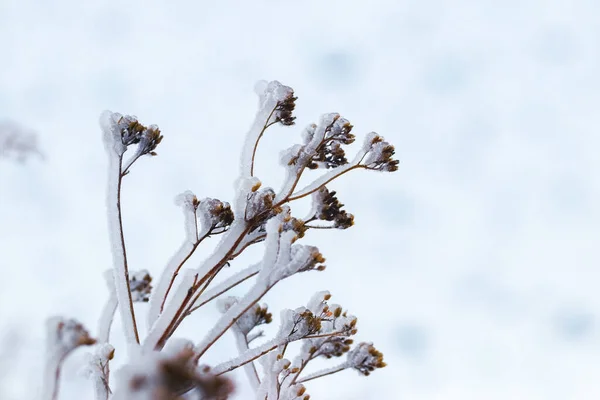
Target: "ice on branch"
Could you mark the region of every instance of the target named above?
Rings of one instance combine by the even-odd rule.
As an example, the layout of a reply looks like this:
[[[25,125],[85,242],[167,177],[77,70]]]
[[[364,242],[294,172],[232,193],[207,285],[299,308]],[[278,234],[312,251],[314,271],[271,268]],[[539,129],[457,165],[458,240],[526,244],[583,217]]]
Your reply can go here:
[[[96,400],[107,400],[111,393],[109,382],[109,361],[113,359],[115,350],[113,346],[107,343],[104,343],[97,346],[94,353],[87,353],[87,364],[83,371],[84,375],[93,381]]]
[[[246,136],[246,140],[243,148],[241,160],[241,178],[249,177],[254,175],[254,160],[258,144],[266,129],[272,125],[278,123],[287,126],[293,125],[295,118],[292,114],[295,107],[295,102],[296,98],[292,89],[276,81],[267,82],[262,80],[255,85],[255,91],[259,97],[259,109],[252,125]]]
[[[53,355],[58,354],[62,356],[66,355],[78,347],[85,345],[90,345],[96,343],[95,339],[91,338],[87,330],[80,323],[73,319],[64,319],[61,317],[52,317],[47,322],[47,347],[48,353]]]
[[[387,142],[380,136],[373,132],[367,136],[364,147],[369,149],[363,164],[369,169],[392,172],[396,171],[398,168],[399,161],[392,158],[395,153],[394,147]]]
[[[45,369],[44,386],[43,393],[44,399],[56,399],[58,395],[58,388],[61,366],[64,360],[72,351],[81,346],[91,345],[97,342],[92,338],[82,324],[72,319],[65,319],[61,317],[53,317],[48,320],[46,324],[47,330],[47,339]]]

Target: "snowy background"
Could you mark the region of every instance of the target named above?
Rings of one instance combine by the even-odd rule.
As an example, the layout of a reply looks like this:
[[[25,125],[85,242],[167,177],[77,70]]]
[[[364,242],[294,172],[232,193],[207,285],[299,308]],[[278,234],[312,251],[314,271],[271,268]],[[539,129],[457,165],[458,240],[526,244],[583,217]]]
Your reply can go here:
[[[107,293],[100,274],[111,265],[105,215],[106,160],[97,120],[102,109],[137,115],[144,124],[158,123],[165,136],[155,159],[144,158],[126,179],[123,203],[131,265],[157,273],[184,237],[180,210],[172,204],[175,195],[189,188],[199,196],[231,200],[241,145],[257,106],[253,86],[257,79],[276,79],[296,89],[298,126],[270,131],[259,150],[258,174],[266,184],[278,187],[283,171],[277,168],[278,150],[295,143],[303,126],[334,110],[352,121],[358,138],[374,129],[396,146],[401,171],[391,175],[357,171],[331,185],[357,222],[351,230],[308,234],[303,243],[318,245],[327,258],[328,271],[297,276],[284,282],[265,298],[273,311],[300,306],[317,290],[330,289],[334,299],[359,317],[359,340],[374,341],[390,366],[364,379],[351,370],[307,385],[313,399],[597,399],[600,395],[600,302],[599,285],[600,119],[600,6],[594,1],[285,1],[204,2],[200,1],[56,1],[0,0],[0,120],[11,119],[37,131],[46,160],[33,159],[24,165],[0,160],[0,366],[2,399],[31,399],[40,383],[45,317],[58,313],[77,318],[93,329]],[[91,398],[91,386],[78,372],[81,350],[65,365],[62,399]],[[184,326],[185,335],[198,341],[215,314],[212,308]],[[210,357],[235,354],[229,334]],[[192,259],[192,267],[202,260],[208,249]],[[248,257],[248,263],[260,255],[258,247]],[[237,375],[242,391],[246,376]]]

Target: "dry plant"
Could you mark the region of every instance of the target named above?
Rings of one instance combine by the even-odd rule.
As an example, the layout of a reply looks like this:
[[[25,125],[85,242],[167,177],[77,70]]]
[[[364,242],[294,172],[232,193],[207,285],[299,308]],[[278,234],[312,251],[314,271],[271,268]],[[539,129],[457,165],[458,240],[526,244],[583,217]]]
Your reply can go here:
[[[368,134],[353,159],[347,160],[344,148],[355,140],[350,122],[335,113],[323,115],[318,124],[311,124],[303,130],[301,142],[282,152],[281,162],[287,173],[281,190],[264,187],[255,174],[255,157],[258,145],[265,131],[273,125],[294,125],[295,96],[292,88],[273,82],[258,82],[259,108],[244,145],[236,194],[232,204],[212,198],[199,199],[189,191],[177,196],[185,217],[185,239],[166,266],[154,287],[147,271],[132,272],[129,267],[121,214],[121,193],[123,182],[140,156],[153,155],[164,136],[157,126],[144,126],[136,118],[107,111],[101,115],[100,123],[109,160],[108,219],[114,266],[106,275],[109,297],[101,317],[95,340],[77,321],[55,317],[48,322],[48,345],[44,394],[47,399],[57,399],[61,363],[72,350],[80,346],[96,344],[95,353],[89,357],[88,372],[94,383],[96,399],[176,399],[181,398],[226,399],[232,393],[233,385],[226,373],[242,367],[255,393],[250,397],[272,400],[309,399],[304,383],[347,369],[354,369],[364,376],[385,365],[382,354],[369,343],[353,344],[357,320],[339,305],[329,303],[331,295],[327,292],[316,292],[304,307],[282,311],[278,331],[272,339],[254,347],[251,342],[264,334],[259,327],[272,321],[272,315],[260,300],[276,284],[300,272],[323,271],[325,258],[316,247],[295,243],[311,229],[345,229],[353,226],[354,216],[344,210],[334,191],[329,191],[326,186],[340,176],[354,170],[396,171],[398,163],[393,157],[395,148],[375,133]],[[199,342],[171,338],[183,321],[215,299],[222,314]],[[127,362],[117,373],[117,383],[112,385],[109,366],[115,351],[109,340],[110,326],[118,307],[127,344]],[[203,356],[228,330],[234,336],[239,356],[210,367],[202,364]],[[215,280],[220,271],[249,247],[259,243],[264,246],[264,255],[260,261],[219,282]],[[183,267],[203,241],[216,235],[220,240],[214,251],[196,269]],[[306,366],[316,358],[343,358],[344,362],[327,369],[306,375]],[[292,216],[290,205],[294,200],[312,197],[312,210],[303,220]],[[135,302],[148,302],[146,315],[149,332],[144,338],[139,335]],[[252,278],[254,283],[242,298],[226,296],[227,291]],[[310,184],[300,188],[300,178],[307,169],[319,169],[325,171]],[[300,352],[291,358],[288,344],[301,341]]]

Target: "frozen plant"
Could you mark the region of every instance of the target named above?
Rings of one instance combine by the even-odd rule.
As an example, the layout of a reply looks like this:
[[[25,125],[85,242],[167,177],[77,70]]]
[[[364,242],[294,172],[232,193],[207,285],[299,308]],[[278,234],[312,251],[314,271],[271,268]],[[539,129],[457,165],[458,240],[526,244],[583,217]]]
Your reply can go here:
[[[98,326],[96,353],[89,355],[88,375],[93,379],[96,399],[165,399],[184,398],[227,399],[234,387],[226,374],[238,368],[243,369],[255,393],[244,398],[275,400],[309,399],[305,383],[347,369],[353,369],[364,375],[384,366],[383,355],[369,343],[352,344],[357,330],[357,319],[338,305],[329,303],[331,296],[328,292],[318,292],[302,307],[280,311],[276,336],[254,342],[265,334],[259,327],[275,319],[262,299],[274,286],[298,273],[323,270],[325,259],[317,247],[298,243],[311,229],[347,229],[354,224],[354,216],[344,210],[334,191],[326,187],[337,178],[353,170],[396,171],[399,163],[393,158],[395,148],[375,133],[368,134],[353,157],[346,158],[345,147],[355,141],[351,123],[336,113],[326,114],[304,129],[300,142],[282,153],[281,161],[287,175],[280,190],[264,186],[255,173],[256,151],[262,136],[272,125],[294,126],[295,95],[291,88],[273,81],[256,84],[259,108],[244,145],[235,197],[231,203],[211,198],[198,198],[189,190],[176,197],[176,203],[182,208],[185,223],[183,241],[155,282],[144,269],[133,273],[128,262],[121,213],[121,189],[136,160],[145,155],[153,155],[164,137],[157,126],[144,126],[134,117],[105,111],[100,121],[109,162],[108,200],[107,207],[114,266],[106,275],[109,295]],[[61,360],[75,347],[95,342],[77,323],[52,320],[46,399],[56,398]],[[183,320],[194,316],[194,312],[214,301],[222,314],[196,343],[172,338]],[[208,367],[202,356],[228,331],[233,335],[239,356]],[[225,279],[216,279],[225,266],[235,267],[235,259],[249,247],[262,244],[264,251],[262,258]],[[110,326],[118,307],[127,344],[125,349],[114,349],[110,343]],[[219,241],[213,252],[198,266],[186,266],[187,262],[203,241],[219,236]],[[308,374],[306,365],[318,358],[343,358],[335,366]],[[310,213],[301,219],[292,214],[291,203],[304,198],[313,200]],[[124,367],[117,371],[114,384],[109,366],[116,352],[127,360]],[[244,296],[236,297],[225,295],[229,290],[246,281],[253,282]],[[317,179],[302,187],[299,180],[307,169],[323,171]],[[137,324],[140,311],[145,311],[149,332],[142,338]],[[289,355],[292,342],[300,343],[299,354]],[[133,304],[149,302],[145,308]]]

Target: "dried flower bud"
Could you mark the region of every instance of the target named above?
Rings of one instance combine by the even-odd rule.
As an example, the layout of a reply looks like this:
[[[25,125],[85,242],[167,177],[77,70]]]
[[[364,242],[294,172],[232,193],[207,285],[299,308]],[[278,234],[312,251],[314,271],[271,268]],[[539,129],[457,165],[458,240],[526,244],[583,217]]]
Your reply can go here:
[[[65,355],[76,348],[83,345],[91,345],[96,343],[95,339],[91,338],[88,332],[83,326],[82,324],[73,319],[64,319],[60,317],[49,318],[47,322],[47,329],[48,333],[47,340],[48,350],[58,354]]]
[[[274,210],[273,207],[276,194],[272,188],[263,188],[249,194],[247,202],[245,218],[248,221],[260,214],[264,214],[267,220],[273,215],[272,210],[275,214],[282,210]]]
[[[321,319],[317,317],[309,310],[305,310],[299,314],[296,323],[301,326],[300,330],[306,334],[304,335],[310,335],[318,333],[321,329]]]
[[[344,337],[336,336],[332,336],[334,337],[327,338],[320,347],[317,356],[321,356],[328,359],[334,357],[339,357],[346,353],[350,350],[351,339],[347,339]]]
[[[214,233],[220,233],[225,230],[233,223],[234,215],[229,203],[220,201],[219,199],[205,198],[200,201],[198,209],[200,211],[199,216],[203,231]]]
[[[330,192],[325,186],[313,194],[313,209],[315,212],[313,218],[325,221],[333,221],[333,227],[339,229],[346,229],[354,225],[354,216],[341,209],[344,205],[337,199],[335,190]]]
[[[151,284],[152,278],[149,274],[147,270],[140,270],[130,275],[130,288],[133,302],[148,302],[149,300],[152,288]]]
[[[158,154],[154,151],[158,145],[162,141],[163,137],[159,128],[155,125],[152,125],[143,131],[140,141],[140,151],[142,155],[149,154],[147,155],[155,156]]]
[[[290,91],[284,99],[279,101],[276,106],[274,114],[277,122],[281,123],[282,125],[289,126],[293,125],[296,118],[293,114],[295,107],[295,101],[298,97],[294,97],[294,92]]]
[[[153,125],[146,127],[139,122],[136,117],[127,115],[125,116],[119,116],[116,122],[117,128],[120,132],[122,144],[127,147],[133,144],[140,144],[137,153],[140,155],[156,155],[155,151],[154,151],[163,138],[160,130],[157,125]]]
[[[232,391],[232,385],[228,378],[211,375],[208,370],[198,374],[194,360],[195,353],[191,347],[186,347],[175,353],[166,352],[146,354],[124,367],[121,371],[121,379],[113,397],[117,400],[140,398],[155,399],[176,399],[179,392],[187,388],[197,388],[202,394],[202,398],[211,399],[225,399]]]
[[[367,136],[367,144],[369,148],[364,164],[368,169],[392,172],[398,170],[399,161],[393,159],[395,152],[394,146],[390,145],[388,142],[384,141],[382,137],[374,133]]]
[[[268,308],[266,304],[260,305],[256,304],[243,314],[239,318],[236,322],[237,327],[244,335],[248,335],[254,328],[260,325],[272,323],[272,314],[268,312]],[[218,306],[221,312],[225,313],[240,300],[234,296],[230,296],[218,300]]]
[[[286,231],[290,230],[294,231],[297,235],[298,239],[304,237],[305,231],[306,233],[307,228],[302,220],[293,217],[283,223],[283,230]]]
[[[362,342],[354,349],[348,353],[348,362],[352,368],[357,369],[362,375],[368,376],[373,371],[378,368],[382,368],[386,366],[385,362],[383,360],[383,354],[373,347],[372,343],[366,343]]]
[[[348,163],[342,145],[347,145],[353,143],[355,139],[354,135],[350,133],[352,129],[352,125],[345,119],[336,114],[327,114],[321,121],[327,121],[328,125],[326,126],[322,142],[317,147],[314,155],[308,162],[307,167],[311,169],[321,168],[334,168]],[[316,130],[313,127],[311,135],[311,130],[307,129],[306,134],[308,138],[312,139]]]

